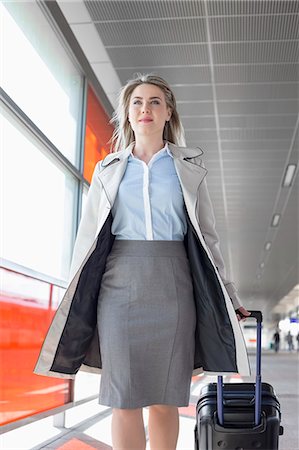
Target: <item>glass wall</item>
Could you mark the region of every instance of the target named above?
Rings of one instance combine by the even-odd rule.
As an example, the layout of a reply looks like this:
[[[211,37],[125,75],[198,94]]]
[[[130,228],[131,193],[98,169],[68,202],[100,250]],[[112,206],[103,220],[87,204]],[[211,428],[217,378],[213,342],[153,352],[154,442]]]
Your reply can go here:
[[[66,280],[68,276],[74,232],[73,217],[75,206],[76,181],[73,175],[57,162],[49,152],[45,152],[42,144],[14,119],[12,115],[3,109],[0,118],[2,125],[2,142],[3,146],[2,161],[4,169],[2,177],[3,188],[2,217],[2,232],[5,237],[1,247],[1,257],[55,278]]]
[[[50,26],[45,16],[35,2],[6,2],[0,5],[2,18],[3,53],[1,57],[1,68],[2,87],[6,92],[22,110],[50,140],[71,162],[77,166],[79,161],[78,154],[79,145],[78,135],[80,131],[80,119],[82,103],[82,91],[83,77],[70,58],[66,50],[61,44],[55,32]]]
[[[2,425],[54,407],[62,405],[70,400],[69,380],[42,377],[32,373],[45,335],[57,307],[65,290],[58,287],[9,270],[0,269],[1,282],[0,305],[0,361],[1,365],[0,376],[0,424]]]
[[[1,109],[1,255],[2,261],[0,307],[0,371],[1,411],[0,422],[4,424],[63,405],[71,400],[71,381],[34,375],[33,371],[46,333],[63,295],[68,278],[72,249],[77,226],[78,189],[83,186],[80,174],[82,119],[85,106],[83,102],[84,76],[60,34],[56,30],[41,5],[36,2],[5,2],[0,4],[2,45],[1,66],[1,87],[8,97]]]
[[[33,370],[46,333],[67,286],[73,246],[79,219],[78,214],[79,206],[83,210],[90,180],[95,164],[109,152],[109,141],[113,130],[108,117],[90,85],[84,93],[87,82],[81,66],[42,2],[4,2],[0,4],[2,45],[1,68],[1,86],[6,95],[0,112],[2,157],[1,162],[1,246],[0,343],[0,424],[6,424],[63,405],[68,402],[98,393],[100,376],[83,373],[78,374],[73,391],[70,381],[35,375]]]

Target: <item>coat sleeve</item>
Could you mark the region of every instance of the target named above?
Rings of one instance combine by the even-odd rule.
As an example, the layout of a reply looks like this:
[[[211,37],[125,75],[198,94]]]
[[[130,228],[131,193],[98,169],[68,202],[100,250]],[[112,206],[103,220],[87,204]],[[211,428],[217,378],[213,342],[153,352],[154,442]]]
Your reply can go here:
[[[242,304],[239,297],[234,283],[226,277],[227,275],[224,260],[220,248],[219,236],[216,230],[216,226],[215,217],[212,204],[208,190],[206,179],[204,178],[200,185],[198,190],[197,209],[197,215],[200,227],[206,244],[211,254],[211,256],[218,270],[220,276],[223,282],[235,309],[238,309]],[[202,161],[200,166],[205,167]]]
[[[97,175],[101,161],[96,164],[92,177],[91,183],[89,188],[84,211],[81,217],[75,241],[73,251],[71,265],[69,275],[69,281],[71,281],[84,260],[89,250],[93,243],[96,236],[97,226],[98,222],[99,206],[100,197],[102,188],[100,183],[97,178]]]

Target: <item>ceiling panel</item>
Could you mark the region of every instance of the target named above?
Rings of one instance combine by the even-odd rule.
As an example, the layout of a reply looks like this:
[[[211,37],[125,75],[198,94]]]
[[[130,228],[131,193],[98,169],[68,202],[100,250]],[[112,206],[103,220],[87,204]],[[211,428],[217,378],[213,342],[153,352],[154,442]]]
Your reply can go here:
[[[294,14],[289,15],[259,15],[255,16],[247,15],[236,16],[214,17],[209,18],[211,34],[211,41],[237,41],[282,40],[299,39],[299,16]]]
[[[223,162],[225,168],[227,163],[229,165],[235,164],[239,169],[253,165],[252,166],[254,167],[261,164],[266,163],[269,167],[269,158],[267,152],[257,152],[259,151],[251,152],[252,151],[244,152],[229,151],[225,150],[225,158]],[[280,164],[280,167],[283,167],[285,159],[285,151],[271,152],[271,164],[275,165],[276,163]]]
[[[265,114],[258,114],[254,115],[222,115],[219,120],[221,128],[261,128],[273,128],[277,127],[288,128],[294,128],[296,123],[297,118],[296,114],[273,115]],[[246,92],[243,94],[246,95]]]
[[[216,85],[216,93],[218,101],[225,100],[251,100],[258,99],[256,100],[268,99],[272,100],[281,98],[282,99],[287,99],[294,100],[299,98],[299,87],[297,83],[277,83],[269,84],[263,83],[265,84],[230,84]],[[293,116],[297,116],[294,113]],[[284,116],[279,117],[283,118]]]
[[[102,1],[97,0],[93,1],[85,1],[85,4],[93,21],[114,21],[135,20],[139,20],[159,18],[170,18],[191,17],[204,16],[204,1],[179,1],[175,0],[171,1],[167,0],[159,1],[149,1],[151,0],[135,2],[137,0],[129,1],[117,0],[109,1]]]
[[[209,115],[214,113],[214,107],[213,103],[208,101],[206,102],[202,102],[198,101],[200,102],[187,103],[183,103],[177,102],[177,106],[178,108],[179,114],[186,115],[194,116],[201,115]]]
[[[246,179],[251,183],[256,183],[258,179],[262,183],[260,184],[266,183],[270,183],[277,182],[281,179],[283,168],[281,167],[278,168],[271,164],[271,165],[264,169],[258,164],[255,168],[247,169],[245,165],[242,167],[231,169],[231,167],[227,166],[226,172],[228,180],[228,185],[237,181],[246,183]]]
[[[259,170],[265,171],[265,174],[273,170],[274,175],[276,170],[279,170],[281,175],[284,165],[285,155],[282,153],[271,159],[271,166],[268,159],[258,154],[253,157],[249,154],[247,158],[243,157],[237,158],[231,158],[226,157],[225,161],[223,163],[224,170],[230,171],[230,173],[235,172],[239,173],[244,170],[246,171],[257,170],[257,165]]]
[[[298,13],[299,9],[298,0],[273,0],[269,1],[257,0],[244,0],[240,1],[230,0],[214,0],[207,2],[208,12],[209,15],[240,15],[263,14],[285,14]]]
[[[298,82],[298,63],[284,63],[278,64],[241,65],[234,65],[216,66],[214,67],[215,77],[215,83],[240,83],[249,82],[247,83],[256,82],[275,82],[279,81],[284,82],[289,81],[294,82]]]
[[[204,19],[198,18],[190,18],[178,19],[174,18],[170,21],[165,19],[152,19],[139,21],[99,22],[95,23],[96,29],[100,34],[103,42],[106,47],[114,46],[155,45],[177,43],[207,42],[206,31],[206,23]]]
[[[149,64],[153,67],[158,66],[180,66],[188,64],[193,65],[207,65],[209,60],[208,57],[208,49],[206,45],[197,46],[191,45],[179,45],[175,46],[162,46],[132,47],[126,48],[125,53],[123,47],[109,48],[108,53],[113,64],[116,69],[127,67],[131,67],[133,70],[139,67],[148,66]],[[136,66],[136,61],[138,61],[138,66]]]
[[[233,150],[241,152],[244,151],[251,151],[256,152],[266,151],[269,158],[272,152],[279,151],[285,151],[287,157],[287,151],[289,150],[291,139],[290,135],[290,139],[284,140],[265,140],[255,141],[257,140],[245,141],[247,140],[238,141],[222,142],[222,149],[225,153],[225,150]]]
[[[178,108],[186,133],[187,146],[203,148],[202,157],[208,172],[206,177],[217,221],[216,226],[221,239],[221,247],[229,269],[244,301],[257,301],[256,308],[261,307],[260,298],[268,298],[263,308],[271,311],[282,295],[292,288],[299,279],[286,273],[294,273],[298,249],[290,244],[290,238],[295,239],[299,222],[294,216],[298,178],[289,190],[280,186],[287,163],[298,161],[299,37],[299,1],[287,0],[190,0],[120,1],[100,0],[84,2],[100,39],[115,70],[116,77],[124,84],[138,73],[153,73],[161,76],[169,82],[175,92]],[[257,285],[257,277],[260,262],[265,258],[264,245],[268,239],[274,239],[273,251],[268,252],[265,271]],[[273,212],[284,214],[278,232],[270,227]]]
[[[251,101],[223,101],[218,103],[218,109],[220,114],[258,114],[273,113],[277,114],[281,113],[294,114],[298,111],[298,100],[289,100],[285,101],[281,100],[275,100],[269,99],[268,100],[263,99],[263,101],[259,101],[255,100]]]
[[[215,116],[207,117],[189,117],[181,116],[181,121],[185,130],[192,129],[196,129],[201,130],[199,129],[209,128],[207,129],[213,128],[213,130],[216,126]]]
[[[212,45],[214,64],[232,64],[241,63],[241,64],[248,63],[254,64],[261,63],[276,63],[287,62],[296,63],[299,58],[299,49],[298,42],[294,41],[264,41],[262,42],[248,42],[226,43],[218,43]]]
[[[201,131],[194,130],[186,131],[186,136],[188,140],[193,141],[197,139],[200,143],[200,140],[217,140],[217,132],[216,127],[215,129],[207,130],[199,130]]]
[[[244,140],[273,140],[277,139],[284,140],[288,140],[293,130],[292,128],[273,128],[269,129],[269,128],[264,129],[260,128],[242,128],[234,129],[232,128],[230,129],[221,130],[221,140],[223,141],[227,140],[232,141],[239,140],[243,141]]]
[[[172,86],[177,101],[182,101],[186,102],[193,101],[208,100],[213,101],[213,96],[212,85],[196,86],[185,85],[183,86]]]
[[[183,79],[185,84],[207,83],[211,83],[211,78],[209,66],[199,67],[191,67],[187,66],[181,67],[156,67],[154,68],[148,65],[139,70],[133,69],[115,69],[120,79],[121,83],[125,84],[127,80],[132,78],[136,72],[149,73],[155,73],[166,79],[170,84],[181,84]],[[136,65],[138,64],[136,61]]]

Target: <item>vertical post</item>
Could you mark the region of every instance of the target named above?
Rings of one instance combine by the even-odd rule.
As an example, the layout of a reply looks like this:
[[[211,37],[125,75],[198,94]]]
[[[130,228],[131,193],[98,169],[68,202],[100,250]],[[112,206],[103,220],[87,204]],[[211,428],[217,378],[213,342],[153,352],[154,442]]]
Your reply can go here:
[[[223,402],[223,378],[222,376],[218,376],[217,381],[217,411],[219,424],[223,426],[224,425],[224,421]]]
[[[63,412],[54,415],[53,418],[53,426],[59,428],[65,428],[65,411],[61,411]]]

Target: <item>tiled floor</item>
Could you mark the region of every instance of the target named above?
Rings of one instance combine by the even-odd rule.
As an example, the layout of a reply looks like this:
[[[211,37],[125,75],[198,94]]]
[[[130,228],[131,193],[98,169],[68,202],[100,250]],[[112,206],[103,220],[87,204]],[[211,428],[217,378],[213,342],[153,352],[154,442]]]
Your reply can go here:
[[[94,449],[105,450],[111,449],[111,409],[97,404],[97,399],[87,404],[72,409],[67,412],[66,428],[61,429],[53,427],[53,418],[51,417],[7,433],[0,437],[0,448],[7,450],[90,450]],[[299,414],[299,361],[297,352],[289,353],[283,352],[276,355],[268,352],[263,354],[262,366],[263,380],[273,385],[281,404],[282,414],[282,423],[285,429],[285,433],[280,439],[280,450],[299,450],[298,418]],[[193,436],[195,421],[195,407],[202,385],[215,380],[215,377],[199,376],[193,378],[190,393],[190,407],[180,408],[180,429],[177,450],[193,450],[194,446]],[[240,378],[225,377],[224,382],[247,381]],[[145,426],[148,419],[148,411],[145,407],[143,411]],[[255,364],[253,354],[250,358],[253,371]]]

